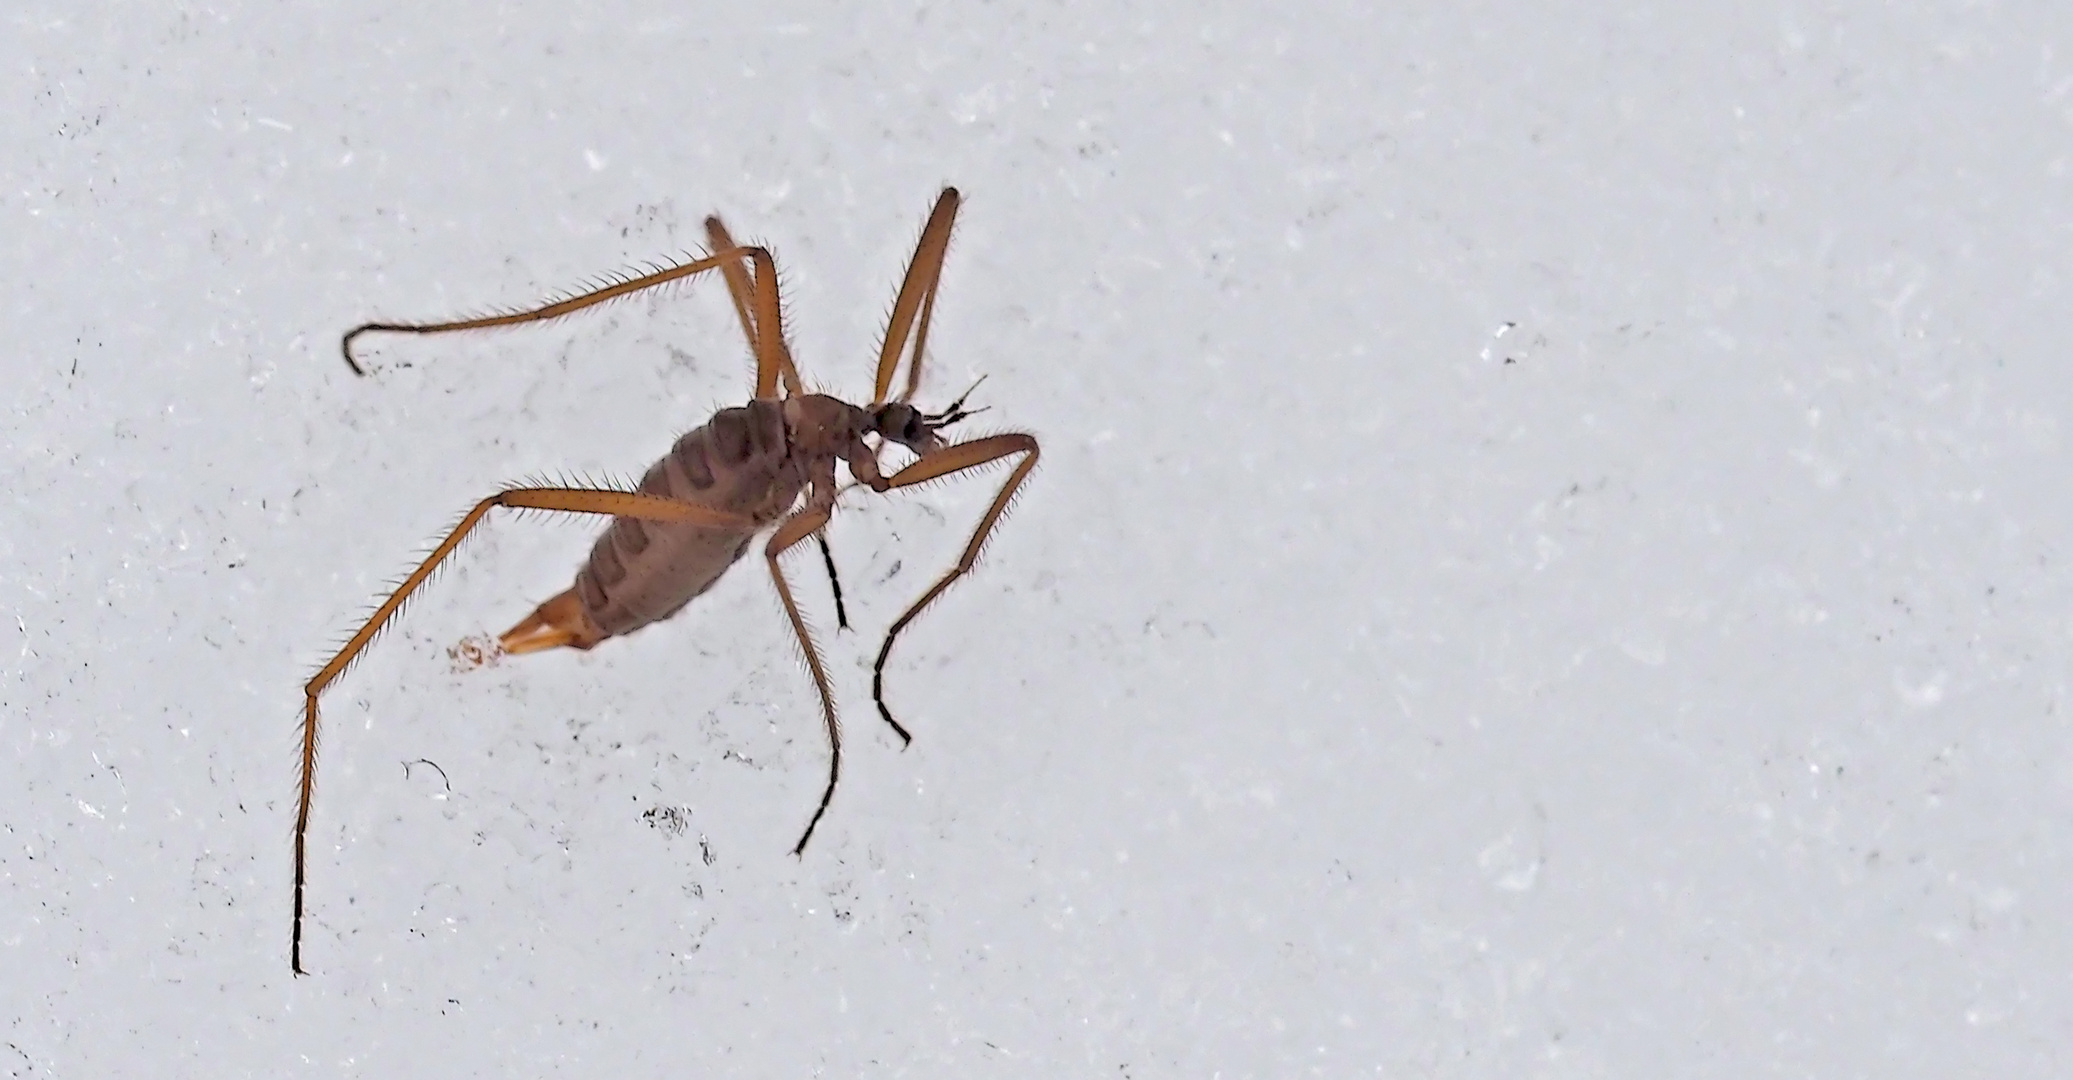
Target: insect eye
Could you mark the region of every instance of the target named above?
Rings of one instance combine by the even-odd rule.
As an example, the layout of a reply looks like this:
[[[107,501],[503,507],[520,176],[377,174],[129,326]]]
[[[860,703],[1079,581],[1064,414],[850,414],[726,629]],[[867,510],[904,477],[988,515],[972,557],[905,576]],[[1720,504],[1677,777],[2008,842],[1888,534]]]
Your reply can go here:
[[[895,404],[884,408],[874,419],[878,430],[887,437],[897,441],[907,441],[917,437],[916,433],[922,426],[918,412],[907,405]]]

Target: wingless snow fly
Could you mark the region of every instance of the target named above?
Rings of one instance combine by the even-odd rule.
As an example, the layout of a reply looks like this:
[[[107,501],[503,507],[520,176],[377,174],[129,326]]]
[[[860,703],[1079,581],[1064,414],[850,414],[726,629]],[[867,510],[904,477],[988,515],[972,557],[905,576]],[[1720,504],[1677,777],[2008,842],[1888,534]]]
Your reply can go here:
[[[844,462],[854,483],[882,493],[1020,457],[955,564],[890,625],[874,666],[873,695],[879,714],[906,743],[912,739],[884,703],[883,671],[897,635],[968,570],[1039,457],[1038,441],[1027,433],[1004,433],[951,443],[941,433],[970,415],[961,399],[929,413],[909,404],[921,381],[924,349],[941,269],[959,203],[957,190],[944,189],[928,219],[898,294],[879,354],[873,400],[864,407],[805,390],[782,332],[778,273],[767,250],[736,245],[717,216],[707,219],[709,256],[525,311],[431,324],[371,323],[354,328],[341,341],[345,360],[356,374],[365,374],[352,353],[355,340],[370,333],[436,334],[540,322],[715,269],[724,277],[756,362],[755,400],[724,410],[680,438],[634,489],[514,486],[480,501],[307,683],[295,834],[291,968],[301,975],[307,845],[317,753],[320,697],[495,506],[605,515],[612,519],[568,589],[544,603],[498,640],[504,652],[523,653],[563,646],[584,649],[672,615],[703,592],[747,552],[756,534],[776,526],[764,548],[765,559],[817,690],[831,754],[826,788],[793,852],[802,853],[831,801],[840,772],[841,736],[822,661],[779,563],[783,553],[812,536],[828,556],[824,531],[837,502],[836,461]],[[887,477],[878,456],[887,442],[902,446],[916,458]],[[909,358],[902,392],[890,397],[902,356]]]

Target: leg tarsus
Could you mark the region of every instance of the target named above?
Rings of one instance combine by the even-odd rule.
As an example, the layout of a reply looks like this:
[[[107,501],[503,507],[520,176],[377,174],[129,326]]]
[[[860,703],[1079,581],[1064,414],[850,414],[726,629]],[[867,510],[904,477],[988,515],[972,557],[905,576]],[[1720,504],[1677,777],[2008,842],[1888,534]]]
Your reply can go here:
[[[819,803],[806,828],[792,851],[794,857],[803,857],[803,851],[831,803],[839,775],[840,759],[840,745],[837,741],[832,747],[829,779]]]
[[[355,338],[367,332],[388,329],[382,325],[375,323],[367,323],[353,328],[343,335],[341,342],[341,351],[344,359],[350,370],[357,376],[365,376],[366,372],[357,362],[352,352],[352,344]]]
[[[827,543],[825,529],[815,535],[830,581],[838,622],[838,630],[845,631],[851,629],[847,616],[839,579],[829,543]]]
[[[890,651],[892,639],[890,633],[882,646],[880,654],[874,667],[873,682],[873,693],[874,703],[881,718],[903,739],[903,750],[912,745],[912,735],[892,716],[884,699],[883,690],[883,668]]]

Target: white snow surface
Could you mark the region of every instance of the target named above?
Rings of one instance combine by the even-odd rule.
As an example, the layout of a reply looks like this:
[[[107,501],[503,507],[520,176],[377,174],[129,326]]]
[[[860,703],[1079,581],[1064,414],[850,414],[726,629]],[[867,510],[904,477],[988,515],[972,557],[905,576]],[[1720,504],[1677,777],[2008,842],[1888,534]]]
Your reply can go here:
[[[2073,1071],[2070,407],[2065,317],[2073,296],[2073,8],[2056,3],[1222,5],[86,4],[17,0],[1,18],[0,349],[0,1076],[2041,1077]],[[472,501],[528,475],[635,476],[682,432],[750,394],[746,347],[716,280],[546,326],[432,339],[368,338],[363,379],[336,352],[347,326],[520,307],[604,273],[698,248],[707,212],[777,252],[799,363],[827,391],[865,400],[885,313],[925,212],[945,183],[967,195],[937,306],[923,404],[942,404],[983,374],[972,430],[1033,431],[1043,462],[976,572],[901,641],[887,684],[916,741],[904,752],[870,707],[870,665],[885,627],[955,557],[1003,471],[881,498],[853,491],[830,531],[856,629],[840,634],[811,548],[787,564],[818,627],[847,724],[843,784],[804,858],[789,854],[826,776],[815,698],[758,558],[675,619],[621,640],[456,673],[448,647],[509,625],[566,584],[598,526],[499,514],[329,695],[310,858],[309,978],[289,975],[290,846],[303,680]]]

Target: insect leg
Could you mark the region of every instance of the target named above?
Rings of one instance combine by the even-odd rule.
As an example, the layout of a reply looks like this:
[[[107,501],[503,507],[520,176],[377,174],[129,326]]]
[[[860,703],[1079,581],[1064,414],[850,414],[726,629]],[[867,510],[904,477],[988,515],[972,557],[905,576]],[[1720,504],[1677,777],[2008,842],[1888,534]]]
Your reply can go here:
[[[722,271],[747,342],[753,353],[756,343],[756,332],[751,308],[752,280],[746,268],[737,261],[723,266]],[[730,250],[736,246],[721,220],[716,214],[705,219],[709,251],[716,252]]]
[[[990,535],[1039,458],[1039,445],[1033,436],[1021,433],[1006,433],[955,444],[921,458],[885,481],[884,491],[920,483],[988,465],[1018,453],[1026,455],[1008,477],[981,520],[956,565],[938,580],[891,625],[873,668],[873,697],[882,718],[909,743],[912,737],[891,715],[883,694],[883,672],[896,637],[954,582],[971,570]]]
[[[776,307],[774,264],[768,252],[760,248],[731,248],[688,263],[606,285],[583,294],[522,311],[484,317],[434,323],[366,323],[349,330],[340,341],[343,358],[356,375],[366,374],[353,355],[353,343],[357,337],[370,332],[429,334],[510,326],[555,319],[601,303],[714,269],[750,261],[757,267],[757,279],[772,281],[771,309]],[[779,357],[772,355],[770,378],[774,388]],[[783,365],[788,367],[791,361],[779,342]],[[759,349],[759,386],[762,379],[763,351]]]
[[[294,849],[293,922],[291,937],[291,970],[296,974],[306,974],[301,963],[302,925],[305,906],[307,832],[311,818],[319,727],[319,697],[340,676],[495,506],[602,514],[752,531],[756,523],[748,517],[651,495],[603,490],[563,488],[517,488],[504,490],[476,504],[306,685]]]
[[[721,267],[746,338],[758,365],[758,397],[775,396],[765,392],[763,377],[766,359],[773,360],[782,365],[779,371],[788,397],[804,393],[803,385],[787,349],[781,349],[776,357],[766,358],[760,346],[755,315],[758,283],[739,261],[730,261]],[[710,249],[716,253],[734,249],[736,245],[718,216],[714,215],[705,220]],[[759,265],[758,278],[764,274],[763,268]],[[776,289],[774,275],[772,289]]]
[[[744,266],[736,262],[723,265],[722,270],[746,338],[753,352],[757,351],[757,331],[752,309],[754,283]],[[840,629],[847,630],[849,626],[837,572],[826,536],[823,531],[814,534],[829,576]],[[736,246],[719,216],[713,215],[705,220],[709,245],[712,251],[725,251]],[[787,366],[782,373],[788,394],[795,396],[804,392],[800,378],[793,367]]]
[[[794,849],[795,856],[802,852],[830,803],[838,780],[841,752],[840,731],[825,671],[810,633],[799,611],[779,562],[782,553],[825,527],[832,511],[832,499],[825,503],[811,503],[783,523],[772,536],[766,547],[766,558],[785,610],[799,641],[820,698],[831,749],[830,773],[821,801]]]
[[[904,402],[910,400],[918,388],[925,344],[942,265],[961,197],[955,188],[945,188],[940,194],[911,259],[887,327],[877,371],[873,404],[885,404],[899,360],[905,350],[910,328],[913,332],[912,358],[905,389],[897,400]]]

